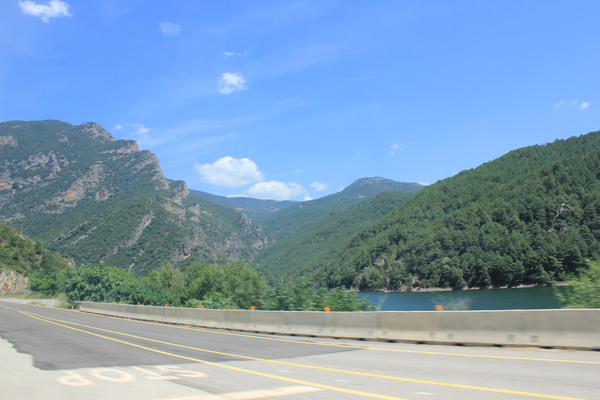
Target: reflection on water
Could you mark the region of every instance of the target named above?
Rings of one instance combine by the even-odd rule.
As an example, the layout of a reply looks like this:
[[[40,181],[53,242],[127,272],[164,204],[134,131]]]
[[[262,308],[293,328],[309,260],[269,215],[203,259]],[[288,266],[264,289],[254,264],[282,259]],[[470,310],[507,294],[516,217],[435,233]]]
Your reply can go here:
[[[376,311],[428,311],[435,310],[435,305],[442,305],[444,310],[500,310],[523,309],[560,309],[560,304],[555,295],[555,291],[563,291],[565,287],[539,287],[537,288],[497,289],[454,291],[432,292],[404,292],[398,293],[364,292],[358,293],[362,297],[367,298],[376,305]]]

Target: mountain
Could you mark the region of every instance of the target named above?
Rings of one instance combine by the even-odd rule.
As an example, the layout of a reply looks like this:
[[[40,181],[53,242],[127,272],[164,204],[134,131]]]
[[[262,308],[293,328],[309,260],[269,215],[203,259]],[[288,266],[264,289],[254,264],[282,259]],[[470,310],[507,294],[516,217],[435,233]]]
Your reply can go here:
[[[300,273],[312,275],[329,287],[344,286],[367,290],[442,287],[460,288],[465,287],[510,286],[525,284],[541,285],[564,280],[586,267],[585,258],[600,258],[600,131],[581,136],[513,151],[497,159],[427,187],[402,204],[371,227],[359,233],[339,248],[331,249],[316,262],[310,260],[302,266]]]
[[[291,201],[287,200],[283,201],[273,200],[266,200],[244,197],[226,197],[190,189],[190,194],[194,195],[211,202],[217,204],[237,210],[255,222],[259,222],[270,216],[274,213],[282,209],[297,203],[297,201]]]
[[[155,154],[148,151],[140,151],[135,141],[116,140],[99,125],[91,122],[76,126],[58,121],[12,121],[0,124],[0,217],[49,249],[71,257],[78,263],[93,263],[104,260],[109,264],[144,273],[167,262],[184,265],[192,261],[234,259],[252,260],[258,250],[268,243],[261,229],[244,215],[189,194],[185,182],[165,179]]]
[[[368,228],[388,213],[413,196],[412,192],[383,192],[375,197],[350,205],[345,209],[322,218],[307,226],[297,232],[278,241],[262,250],[258,255],[256,262],[259,269],[272,281],[288,280],[296,278],[303,272],[302,266],[308,264],[317,264],[329,250],[343,245],[345,241],[362,230]]]
[[[383,192],[395,192],[416,193],[425,186],[415,183],[402,183],[378,177],[359,179],[341,191],[315,200],[301,202],[282,209],[260,222],[263,229],[270,235],[279,240],[306,229],[312,224],[345,209],[351,205],[374,197]]]

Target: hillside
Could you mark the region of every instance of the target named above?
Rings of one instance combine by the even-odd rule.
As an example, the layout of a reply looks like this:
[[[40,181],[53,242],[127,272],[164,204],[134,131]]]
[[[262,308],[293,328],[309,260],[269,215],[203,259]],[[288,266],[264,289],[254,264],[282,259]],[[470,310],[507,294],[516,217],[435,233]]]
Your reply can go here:
[[[347,240],[358,232],[371,226],[385,215],[413,196],[415,193],[401,192],[384,192],[375,197],[349,206],[343,210],[318,220],[299,231],[278,241],[261,251],[257,258],[256,263],[261,271],[272,281],[290,280],[296,278],[304,264],[318,264],[323,255],[331,249],[339,247]]]
[[[282,209],[259,223],[268,234],[279,240],[307,229],[310,225],[345,209],[351,205],[374,197],[383,192],[395,192],[416,193],[425,186],[414,183],[402,183],[383,178],[376,177],[359,179],[341,191],[315,200],[301,202]]]
[[[585,266],[584,258],[600,257],[600,131],[589,134],[547,144],[519,149],[475,169],[466,171],[427,187],[383,218],[378,223],[356,235],[342,247],[330,250],[318,260],[308,260],[297,273],[312,275],[330,287],[340,286],[355,287],[364,290],[388,289],[392,290],[435,287],[481,287],[526,284],[541,285],[564,280]]]
[[[286,200],[282,201],[276,200],[267,200],[244,197],[225,197],[196,190],[190,189],[190,194],[211,202],[217,204],[234,209],[239,212],[245,215],[252,220],[256,222],[262,221],[270,216],[274,213],[282,209],[297,203],[297,201]]]
[[[41,246],[40,242],[36,242],[21,234],[16,230],[0,220],[0,286],[0,294],[13,293],[23,293],[29,291],[29,277],[33,274],[43,275],[54,274],[67,268],[71,265],[71,261],[57,254],[47,250]]]
[[[10,269],[24,275],[29,275],[34,272],[57,270],[62,269],[70,265],[71,261],[57,254],[47,250],[41,246],[40,242],[36,242],[21,234],[16,230],[0,220],[0,269]]]
[[[213,261],[240,258],[251,260],[266,241],[261,229],[244,216],[232,210],[190,195],[184,182],[168,180],[164,177],[156,156],[148,151],[139,151],[135,141],[116,140],[100,126],[92,122],[77,126],[57,121],[41,121],[35,122],[13,121],[0,124],[0,218],[19,229],[48,248],[73,258],[78,263],[93,263],[104,260],[109,264],[144,273],[165,263],[182,264],[197,260]]]

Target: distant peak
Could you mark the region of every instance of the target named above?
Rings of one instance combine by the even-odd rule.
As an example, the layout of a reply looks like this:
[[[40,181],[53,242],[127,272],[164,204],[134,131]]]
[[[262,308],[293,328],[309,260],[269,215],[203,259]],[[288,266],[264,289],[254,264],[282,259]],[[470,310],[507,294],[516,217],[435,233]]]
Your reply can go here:
[[[425,186],[417,183],[398,182],[390,179],[379,177],[368,177],[366,178],[362,178],[357,180],[343,190],[346,191],[352,191],[364,189],[369,190],[375,189],[385,191],[397,191],[410,192],[415,193]]]
[[[393,183],[397,183],[397,182],[386,178],[380,177],[369,177],[367,178],[362,178],[355,181],[351,186],[354,185],[366,185],[380,183],[388,182]]]

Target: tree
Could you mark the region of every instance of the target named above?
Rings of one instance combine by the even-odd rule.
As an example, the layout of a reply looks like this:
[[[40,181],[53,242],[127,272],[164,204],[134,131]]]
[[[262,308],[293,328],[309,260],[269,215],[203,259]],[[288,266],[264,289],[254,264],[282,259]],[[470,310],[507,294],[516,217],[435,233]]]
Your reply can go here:
[[[196,263],[189,266],[185,271],[184,276],[187,293],[185,298],[202,300],[210,294],[214,298],[214,293],[218,293],[229,297],[229,304],[233,304],[238,308],[248,308],[252,306],[256,306],[267,287],[264,278],[247,264],[241,261],[235,261],[222,265],[216,265],[205,263]],[[223,304],[225,302],[220,299],[219,303]]]
[[[79,301],[86,300],[99,302],[107,300],[108,294],[117,287],[132,282],[133,278],[128,272],[120,268],[105,266],[104,262],[94,265],[83,264],[77,269],[67,274],[64,288],[68,301]]]
[[[348,289],[340,288],[332,290],[328,290],[324,288],[315,288],[314,283],[309,278],[300,278],[295,283],[284,285],[278,285],[273,288],[264,296],[261,308],[269,310],[314,311],[323,311],[325,307],[329,307],[331,311],[366,311],[374,309],[374,305],[367,300],[360,297],[354,292]]]
[[[570,282],[570,285],[564,294],[556,293],[558,298],[565,308],[600,308],[600,261],[589,262],[589,269],[581,273],[578,278]]]
[[[106,294],[106,301],[117,302],[157,306],[163,306],[167,304],[170,306],[178,306],[180,303],[180,297],[173,293],[167,288],[158,283],[152,282],[135,281],[122,284],[115,287]]]
[[[142,281],[149,283],[155,283],[159,285],[163,288],[181,297],[185,295],[185,282],[183,273],[177,268],[173,267],[171,263],[167,263],[159,270],[154,270]]]

